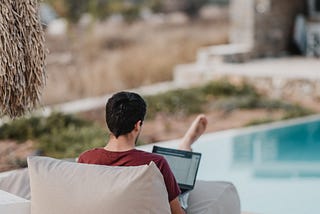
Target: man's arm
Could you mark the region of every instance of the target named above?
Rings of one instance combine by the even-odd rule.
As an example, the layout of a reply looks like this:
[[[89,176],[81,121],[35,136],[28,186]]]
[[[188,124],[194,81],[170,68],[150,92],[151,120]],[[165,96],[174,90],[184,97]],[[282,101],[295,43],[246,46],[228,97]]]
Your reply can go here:
[[[171,213],[174,214],[186,214],[183,209],[182,209],[180,205],[179,199],[178,197],[174,199],[170,202]]]

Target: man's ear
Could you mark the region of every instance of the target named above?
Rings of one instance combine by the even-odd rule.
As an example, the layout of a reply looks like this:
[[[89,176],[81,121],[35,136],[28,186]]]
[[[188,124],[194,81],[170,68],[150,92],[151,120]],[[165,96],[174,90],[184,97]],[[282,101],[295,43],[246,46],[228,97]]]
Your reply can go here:
[[[142,121],[140,120],[138,121],[137,121],[134,127],[136,128],[134,129],[138,129],[137,130],[141,128],[142,124]]]

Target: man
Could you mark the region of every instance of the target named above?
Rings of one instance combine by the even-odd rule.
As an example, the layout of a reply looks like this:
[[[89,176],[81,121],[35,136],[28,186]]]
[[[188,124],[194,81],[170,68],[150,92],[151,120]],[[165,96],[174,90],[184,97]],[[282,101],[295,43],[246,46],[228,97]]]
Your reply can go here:
[[[106,105],[106,123],[111,133],[109,140],[104,148],[96,148],[85,152],[81,154],[78,161],[81,163],[95,164],[115,166],[135,166],[149,164],[152,160],[156,164],[163,176],[168,194],[168,200],[170,204],[171,213],[176,214],[182,214],[186,212],[181,208],[179,200],[180,190],[173,174],[167,162],[163,157],[159,155],[134,149],[141,130],[146,112],[146,104],[142,97],[135,93],[129,92],[120,92],[113,95],[108,101]],[[183,138],[178,148],[191,151],[191,145],[204,131],[208,122],[204,115],[199,115],[192,124]]]

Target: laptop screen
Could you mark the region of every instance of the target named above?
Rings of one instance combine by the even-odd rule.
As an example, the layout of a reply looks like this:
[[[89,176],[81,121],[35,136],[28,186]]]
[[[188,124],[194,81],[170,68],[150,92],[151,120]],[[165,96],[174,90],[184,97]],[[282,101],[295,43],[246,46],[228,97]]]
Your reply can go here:
[[[154,146],[153,149],[153,153],[156,153],[161,155],[164,156],[168,163],[179,185],[180,186],[188,188],[193,188],[195,182],[198,169],[201,157],[200,153],[186,151],[173,149]]]

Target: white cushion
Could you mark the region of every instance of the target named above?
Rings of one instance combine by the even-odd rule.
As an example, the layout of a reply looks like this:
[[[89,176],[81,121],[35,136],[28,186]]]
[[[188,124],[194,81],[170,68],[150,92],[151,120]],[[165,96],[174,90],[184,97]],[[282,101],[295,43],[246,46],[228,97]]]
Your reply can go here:
[[[28,170],[29,169],[25,168],[24,169],[20,169],[11,171],[2,176],[0,174],[0,189],[18,196],[26,199],[30,200],[30,190],[29,179]]]
[[[191,191],[189,196],[188,203],[189,206],[187,210],[187,214],[240,214],[241,212],[240,201],[239,196],[235,187],[232,183],[219,181],[196,181],[195,189]]]
[[[165,186],[162,176],[156,165],[152,162],[148,165],[129,167],[119,167],[73,163],[46,157],[29,157],[28,162],[30,178],[31,194],[31,214],[60,214],[64,213],[69,214],[117,214],[138,213],[136,214],[170,213],[170,209],[167,192]]]
[[[7,192],[0,190],[0,213],[3,214],[30,214],[30,201],[27,200],[19,197]]]

